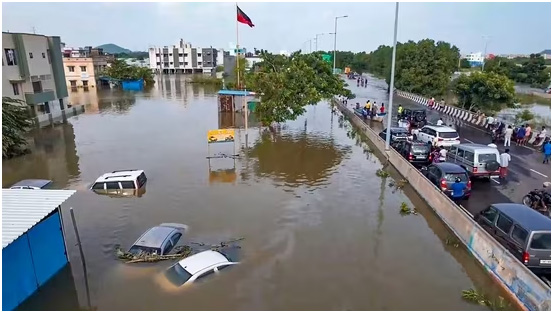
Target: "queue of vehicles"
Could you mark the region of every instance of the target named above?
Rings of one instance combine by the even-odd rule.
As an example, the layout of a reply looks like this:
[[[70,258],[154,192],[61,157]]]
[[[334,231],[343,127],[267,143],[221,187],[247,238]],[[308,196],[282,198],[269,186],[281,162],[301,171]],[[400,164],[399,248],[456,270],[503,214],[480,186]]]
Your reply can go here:
[[[409,130],[413,127],[412,119],[407,124],[409,128],[391,128],[391,135],[390,145],[407,160],[421,171],[433,185],[449,196],[453,195],[451,186],[456,182],[463,182],[466,186],[462,199],[469,199],[472,191],[472,179],[484,179],[491,180],[499,177],[500,155],[498,149],[486,145],[476,144],[462,144],[456,130],[450,127],[426,124],[419,129],[412,135]],[[546,190],[546,183],[543,190],[533,190],[522,200],[523,204],[511,203],[492,204],[474,217],[475,221],[533,272],[540,277],[546,277],[550,281],[551,269],[551,246],[550,191]],[[445,161],[435,163],[432,148],[437,145],[447,149]],[[385,129],[378,135],[385,140],[387,130]]]

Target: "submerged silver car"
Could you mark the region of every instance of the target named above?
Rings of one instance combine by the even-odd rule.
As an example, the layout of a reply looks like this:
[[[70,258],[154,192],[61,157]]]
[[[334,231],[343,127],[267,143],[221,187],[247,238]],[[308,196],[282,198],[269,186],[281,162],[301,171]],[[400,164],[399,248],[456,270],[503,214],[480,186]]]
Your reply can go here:
[[[138,239],[129,249],[129,253],[137,255],[144,253],[162,255],[166,255],[170,253],[184,234],[185,234],[189,227],[183,224],[171,223],[163,223],[158,226],[153,227],[148,230],[142,235]]]

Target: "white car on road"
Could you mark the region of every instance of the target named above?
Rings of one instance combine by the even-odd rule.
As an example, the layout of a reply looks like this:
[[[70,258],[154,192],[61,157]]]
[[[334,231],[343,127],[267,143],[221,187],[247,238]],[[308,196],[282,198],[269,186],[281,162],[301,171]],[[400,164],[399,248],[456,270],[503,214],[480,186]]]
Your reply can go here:
[[[445,126],[430,125],[426,125],[420,129],[417,135],[417,140],[432,144],[437,137],[437,146],[451,147],[453,145],[460,144],[460,139],[458,134],[456,130],[452,128]]]
[[[229,268],[240,263],[233,261],[231,256],[228,253],[209,250],[198,253],[188,257],[176,263],[165,272],[165,277],[174,287],[178,287],[190,284],[212,274],[218,274],[222,269]]]

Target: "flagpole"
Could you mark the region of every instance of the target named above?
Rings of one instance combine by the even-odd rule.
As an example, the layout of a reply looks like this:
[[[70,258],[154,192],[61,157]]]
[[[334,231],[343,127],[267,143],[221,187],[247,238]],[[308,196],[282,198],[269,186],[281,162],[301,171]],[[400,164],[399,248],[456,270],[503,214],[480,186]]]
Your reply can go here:
[[[239,82],[240,77],[239,68],[239,25],[238,18],[236,18],[236,40],[237,38],[236,45],[236,63],[237,67],[236,82],[236,87],[235,85],[236,90],[239,90],[240,88]],[[236,14],[238,14],[238,6],[236,1]]]

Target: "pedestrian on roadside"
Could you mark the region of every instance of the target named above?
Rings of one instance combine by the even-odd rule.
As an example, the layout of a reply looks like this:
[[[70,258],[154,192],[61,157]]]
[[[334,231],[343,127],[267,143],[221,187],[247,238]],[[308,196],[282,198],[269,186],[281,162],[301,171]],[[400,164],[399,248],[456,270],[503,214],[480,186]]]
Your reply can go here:
[[[526,131],[524,125],[522,125],[518,128],[517,133],[517,142],[516,140],[517,145],[521,145],[525,137],[526,133]]]
[[[447,154],[447,150],[443,147],[445,146],[440,146],[440,148],[439,152],[440,156],[439,158],[440,162],[445,162],[446,160]]]
[[[403,112],[403,108],[401,104],[400,104],[397,110],[398,115],[398,119],[399,117],[400,119]]]
[[[365,78],[365,87],[366,87],[368,82],[368,78]]]
[[[522,143],[523,145],[527,144],[528,140],[529,141],[531,134],[532,129],[531,128],[529,124],[526,124],[525,131],[525,138],[524,138]]]
[[[437,136],[433,138],[432,142],[432,146],[437,148],[439,141]]]
[[[544,157],[543,164],[549,164],[549,163],[551,156],[551,143],[550,141],[546,141],[543,145],[543,149]]]
[[[377,113],[376,101],[375,104],[372,106],[371,111],[371,118],[372,118],[376,117]]]
[[[509,154],[510,149],[505,149],[505,150],[500,156],[500,172],[499,174],[501,179],[505,179],[507,175],[507,170],[510,160],[511,162],[511,157]]]
[[[442,126],[444,122],[443,121],[441,117],[440,117],[436,124],[438,126]]]
[[[451,197],[453,201],[457,204],[464,196],[465,191],[467,188],[466,184],[462,181],[460,177],[456,177],[454,182],[451,186],[452,191],[451,193]]]
[[[540,132],[538,136],[538,143],[534,146],[538,147],[542,145],[543,144],[547,134],[547,132],[544,125],[543,127],[542,125],[542,130]]]
[[[488,116],[486,119],[486,129],[491,130],[494,122],[494,117],[492,116]]]
[[[511,125],[509,125],[505,131],[504,145],[505,147],[509,147],[510,145],[512,136],[514,131]]]

